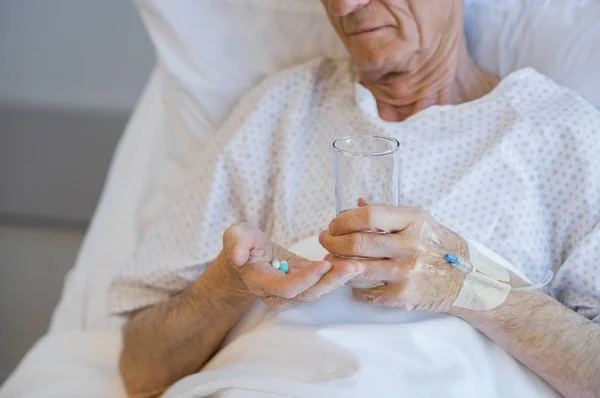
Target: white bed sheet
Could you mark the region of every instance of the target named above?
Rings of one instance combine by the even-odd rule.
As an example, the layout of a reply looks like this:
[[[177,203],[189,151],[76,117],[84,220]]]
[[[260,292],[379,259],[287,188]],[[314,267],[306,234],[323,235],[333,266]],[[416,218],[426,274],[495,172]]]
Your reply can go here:
[[[38,341],[21,362],[18,368],[3,386],[0,392],[0,398],[79,398],[83,397],[98,398],[126,398],[126,394],[119,376],[116,365],[121,345],[121,335],[116,332],[90,332],[77,330],[50,333]]]

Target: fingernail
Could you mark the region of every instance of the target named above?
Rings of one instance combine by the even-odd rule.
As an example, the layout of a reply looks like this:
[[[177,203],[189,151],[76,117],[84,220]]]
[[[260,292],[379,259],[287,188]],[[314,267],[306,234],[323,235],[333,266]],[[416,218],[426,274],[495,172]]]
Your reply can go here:
[[[331,266],[326,266],[328,267],[325,267],[319,270],[319,275],[322,276],[326,274],[331,270]]]
[[[334,225],[334,221],[331,221],[328,227],[329,231],[332,233],[333,233],[335,224]]]
[[[319,235],[319,242],[323,242],[322,241],[327,231],[322,231]]]

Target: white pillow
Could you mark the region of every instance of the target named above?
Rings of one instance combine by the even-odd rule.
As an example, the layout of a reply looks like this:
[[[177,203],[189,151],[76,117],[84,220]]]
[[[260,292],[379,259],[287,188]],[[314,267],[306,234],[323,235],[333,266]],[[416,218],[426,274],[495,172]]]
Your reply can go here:
[[[465,23],[471,53],[479,65],[490,72],[503,77],[514,71],[524,67],[531,66],[578,93],[600,109],[600,1],[596,0],[467,0]]]
[[[156,48],[159,63],[170,75],[173,85],[168,101],[176,101],[183,105],[184,112],[194,113],[185,120],[204,119],[211,128],[217,128],[240,97],[267,75],[274,73],[284,67],[300,63],[321,55],[327,55],[336,57],[345,56],[346,52],[329,23],[319,0],[136,0]],[[191,110],[189,99],[194,101],[198,109]],[[200,123],[197,128],[206,128]]]
[[[146,199],[140,206],[138,228],[142,229],[154,222],[193,165],[198,152],[215,133],[239,98],[266,76],[286,66],[297,64],[321,55],[344,56],[345,51],[328,21],[318,0],[135,0],[156,48],[158,72],[161,76],[166,135],[163,145],[155,155],[155,174],[146,188]]]
[[[159,64],[170,76],[167,102],[171,109],[170,114],[179,118],[178,122],[200,141],[209,136],[219,126],[239,97],[266,76],[286,66],[302,62],[319,55],[344,56],[345,51],[330,25],[319,0],[137,0],[138,6],[156,47]],[[470,49],[477,63],[487,70],[503,77],[513,71],[526,66],[532,66],[578,92],[596,105],[600,105],[600,80],[597,75],[600,65],[600,2],[596,0],[467,0],[466,23]]]

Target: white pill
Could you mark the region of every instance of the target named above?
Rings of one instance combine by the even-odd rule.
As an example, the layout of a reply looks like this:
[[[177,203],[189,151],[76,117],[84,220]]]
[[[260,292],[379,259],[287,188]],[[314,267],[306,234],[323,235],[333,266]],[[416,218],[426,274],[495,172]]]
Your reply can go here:
[[[271,262],[272,267],[276,269],[280,269],[281,264],[279,260],[277,259],[273,259]]]

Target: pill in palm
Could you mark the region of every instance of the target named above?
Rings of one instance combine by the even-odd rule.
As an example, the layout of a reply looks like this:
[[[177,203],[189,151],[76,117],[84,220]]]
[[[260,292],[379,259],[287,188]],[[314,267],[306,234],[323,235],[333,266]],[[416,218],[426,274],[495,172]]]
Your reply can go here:
[[[280,266],[280,270],[287,274],[289,271],[289,267],[287,261],[281,261]]]
[[[289,271],[289,266],[286,260],[281,261],[277,259],[272,259],[271,264],[271,265],[273,268],[282,270],[283,272],[287,274]]]

